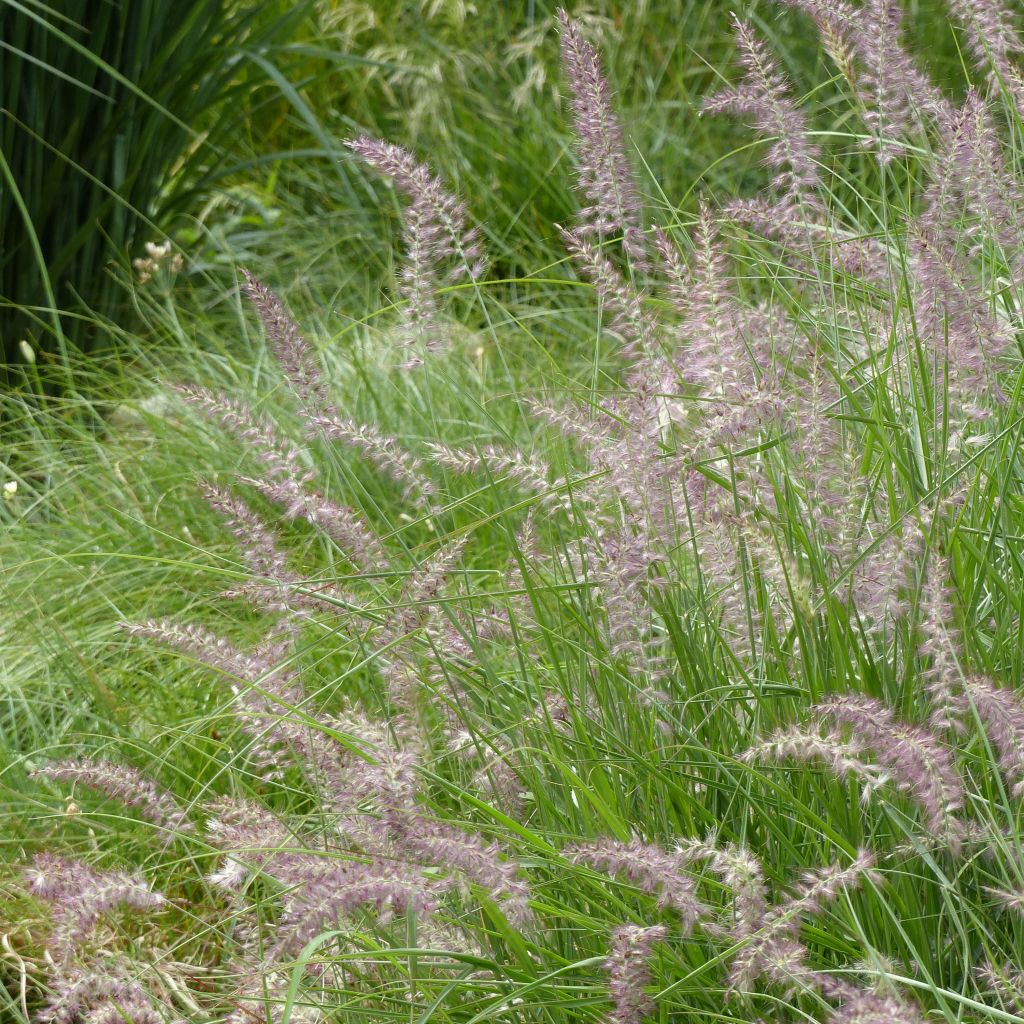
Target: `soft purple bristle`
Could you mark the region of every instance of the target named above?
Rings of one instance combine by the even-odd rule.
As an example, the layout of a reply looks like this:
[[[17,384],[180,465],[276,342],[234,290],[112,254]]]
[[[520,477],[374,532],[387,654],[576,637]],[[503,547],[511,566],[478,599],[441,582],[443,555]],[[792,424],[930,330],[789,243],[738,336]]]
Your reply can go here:
[[[612,874],[621,875],[645,892],[658,895],[658,905],[671,907],[679,913],[685,930],[689,931],[707,910],[696,896],[696,883],[686,867],[694,859],[688,852],[681,850],[666,852],[657,846],[634,839],[628,842],[609,839],[602,839],[584,843],[569,845],[563,852],[575,863],[581,863]]]
[[[606,236],[615,232],[622,232],[623,249],[638,268],[647,268],[649,260],[646,243],[640,224],[641,207],[632,170],[626,152],[621,124],[613,109],[611,90],[597,51],[584,37],[578,24],[570,18],[563,8],[557,14],[560,23],[562,67],[570,86],[574,125],[577,138],[579,186],[589,204],[580,214],[580,222],[576,231],[581,238],[591,234]]]
[[[655,944],[665,940],[669,930],[661,925],[644,927],[630,924],[617,927],[612,934],[611,952],[604,965],[609,973],[609,992],[614,1008],[608,1018],[609,1024],[639,1024],[654,1010],[654,1002],[644,989],[651,979],[650,971],[646,961],[650,958]]]
[[[323,410],[328,404],[329,397],[327,384],[311,346],[277,295],[256,278],[250,271],[242,269],[246,294],[259,315],[270,340],[273,353],[286,379],[309,411]]]
[[[469,215],[465,204],[450,192],[439,177],[401,146],[367,136],[362,136],[346,142],[351,151],[392,183],[409,201],[405,211],[405,259],[400,274],[400,291],[406,303],[402,311],[407,346],[417,345],[431,353],[446,347],[447,339],[440,317],[437,292],[444,286],[464,278],[477,281],[484,275],[486,264],[478,229],[468,226]],[[404,365],[411,367],[422,363],[422,357],[412,354]]]

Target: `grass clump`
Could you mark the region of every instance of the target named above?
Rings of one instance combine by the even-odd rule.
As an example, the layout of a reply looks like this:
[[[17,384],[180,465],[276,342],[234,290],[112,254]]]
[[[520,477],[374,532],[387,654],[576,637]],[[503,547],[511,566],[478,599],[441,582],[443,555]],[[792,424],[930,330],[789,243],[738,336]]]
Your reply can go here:
[[[559,19],[582,211],[560,231],[569,260],[546,279],[492,280],[468,206],[409,150],[362,136],[352,155],[392,182],[404,210],[393,303],[353,323],[327,312],[304,332],[275,293],[250,273],[238,276],[267,340],[245,364],[212,348],[188,380],[157,391],[81,464],[93,475],[66,489],[68,537],[45,537],[27,514],[9,538],[34,549],[12,572],[10,683],[3,715],[16,863],[5,882],[25,921],[7,930],[11,1014],[57,1021],[448,1019],[641,1019],[882,1021],[1018,1019],[1022,888],[1018,797],[1024,784],[1020,558],[1020,221],[1015,46],[980,17],[964,24],[968,52],[987,55],[976,89],[954,100],[917,69],[890,6],[799,3],[817,24],[850,104],[844,131],[818,132],[756,27],[735,21],[739,67],[705,103],[705,115],[737,114],[758,132],[770,181],[754,199],[703,197],[695,217],[646,203],[598,52],[578,21]],[[143,296],[154,323],[181,330],[181,309]],[[253,327],[238,302],[202,331]],[[59,585],[64,614],[50,607],[40,580]]]

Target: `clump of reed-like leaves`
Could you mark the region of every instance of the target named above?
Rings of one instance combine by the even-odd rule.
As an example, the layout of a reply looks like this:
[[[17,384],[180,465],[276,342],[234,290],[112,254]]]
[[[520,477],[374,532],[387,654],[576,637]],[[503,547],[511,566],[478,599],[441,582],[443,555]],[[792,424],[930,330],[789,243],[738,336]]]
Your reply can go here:
[[[601,391],[507,398],[559,462],[521,444],[409,442],[353,417],[282,301],[249,273],[244,283],[293,397],[280,417],[193,382],[175,387],[183,406],[239,452],[237,476],[195,484],[238,542],[250,577],[227,596],[247,600],[266,626],[264,642],[247,649],[199,624],[163,619],[126,624],[126,643],[156,644],[207,666],[229,700],[236,733],[232,770],[256,780],[244,797],[220,781],[185,803],[128,765],[76,757],[38,770],[50,783],[95,789],[156,825],[162,842],[144,864],[189,864],[234,923],[218,948],[199,951],[208,979],[185,996],[97,933],[121,909],[165,916],[182,904],[133,876],[41,853],[26,870],[26,889],[51,908],[42,1021],[230,1020],[346,1020],[349,1013],[444,1012],[453,1021],[550,1011],[596,985],[587,966],[603,963],[608,980],[585,1012],[632,1024],[655,1012],[754,1020],[792,1005],[794,1018],[863,1024],[1014,1006],[1023,999],[1009,925],[988,927],[969,950],[942,946],[941,924],[922,938],[918,886],[967,907],[981,897],[1012,917],[1024,907],[1017,800],[1024,785],[1024,700],[971,634],[978,591],[989,616],[1010,598],[963,573],[971,547],[1000,534],[981,507],[993,441],[1011,427],[1018,334],[1017,174],[1004,147],[1016,111],[1015,39],[984,0],[955,4],[986,81],[957,106],[930,83],[901,43],[897,5],[791,2],[814,18],[850,87],[861,138],[883,178],[902,165],[920,187],[883,236],[868,237],[832,198],[825,148],[763,38],[737,18],[740,81],[709,99],[705,112],[740,114],[766,139],[767,192],[719,209],[705,196],[691,230],[677,217],[648,233],[625,134],[596,50],[567,14],[558,19],[584,211],[563,234],[573,265],[592,287],[613,343]],[[441,302],[448,283],[484,283],[485,261],[466,206],[415,156],[389,143],[359,137],[350,147],[409,200],[399,276],[400,381],[460,352]],[[320,456],[341,448],[392,486],[408,527],[395,530],[334,488]],[[500,516],[516,539],[509,561],[473,572],[489,554],[458,519],[460,478],[505,496]],[[330,555],[329,572],[288,549],[296,528],[311,531]],[[338,693],[316,686],[319,650],[348,660]],[[444,963],[465,967],[427,1005],[420,989]],[[905,944],[882,949],[877,906],[898,917]],[[752,304],[740,291],[736,249],[765,300]],[[567,792],[559,820],[549,790]]]

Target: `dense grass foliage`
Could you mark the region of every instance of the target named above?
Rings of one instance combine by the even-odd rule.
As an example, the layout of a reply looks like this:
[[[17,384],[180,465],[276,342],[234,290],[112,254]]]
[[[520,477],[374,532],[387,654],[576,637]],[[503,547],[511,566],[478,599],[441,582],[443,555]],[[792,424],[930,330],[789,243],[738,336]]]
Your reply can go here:
[[[51,4],[5,0],[0,6],[0,34],[4,42],[0,65],[4,107],[0,141],[0,219],[3,229],[0,263],[0,332],[5,362],[22,362],[33,349],[58,356],[66,373],[70,354],[108,348],[110,339],[88,315],[90,307],[110,315],[123,292],[103,265],[124,256],[125,250],[144,260],[143,242],[158,244],[174,213],[190,206],[198,185],[237,161],[235,137],[262,102],[275,49],[288,42],[312,6],[307,3],[241,5],[221,0],[197,0],[185,3],[88,3],[81,0]]]
[[[976,87],[964,93],[928,77],[885,1],[792,0],[785,15],[823,40],[821,89],[791,83],[757,21],[735,21],[733,48],[691,99],[704,145],[733,116],[740,198],[710,175],[667,189],[630,144],[646,129],[614,99],[593,41],[615,28],[565,17],[546,26],[560,54],[564,133],[542,187],[575,199],[532,251],[509,243],[520,216],[469,176],[464,199],[417,154],[351,126],[338,179],[386,195],[397,227],[375,281],[386,301],[359,309],[351,254],[292,220],[264,277],[285,287],[289,306],[240,266],[274,238],[247,219],[248,193],[198,232],[205,259],[184,288],[160,267],[133,292],[152,347],[184,353],[153,382],[118,385],[100,435],[22,402],[16,469],[3,492],[5,829],[4,1012],[15,1021],[585,1020],[1018,1021],[1024,1000],[1020,794],[1024,786],[1021,396],[1022,82],[1009,14],[990,2],[958,0],[942,21]]]

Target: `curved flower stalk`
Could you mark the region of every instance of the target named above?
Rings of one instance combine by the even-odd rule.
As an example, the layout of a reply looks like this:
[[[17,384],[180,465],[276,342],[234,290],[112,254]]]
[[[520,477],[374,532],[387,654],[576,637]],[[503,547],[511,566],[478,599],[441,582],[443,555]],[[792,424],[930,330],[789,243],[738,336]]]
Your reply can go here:
[[[644,843],[637,839],[627,842],[603,839],[566,847],[563,852],[572,861],[616,875],[621,875],[646,893],[658,895],[658,906],[670,907],[679,914],[684,932],[689,932],[708,911],[697,897],[695,881],[686,868],[693,858],[685,849],[667,852],[654,845]]]
[[[856,696],[843,696],[824,701],[811,709],[812,719],[833,725],[826,733],[799,727],[782,731],[741,755],[744,760],[793,758],[806,761],[821,760],[838,779],[856,778],[864,784],[865,799],[881,785],[890,782],[916,802],[923,810],[927,827],[931,835],[958,847],[967,833],[965,824],[956,814],[964,806],[964,789],[950,752],[937,737],[923,728],[898,721],[889,707],[874,699]],[[874,756],[874,765],[865,758],[868,752]]]
[[[855,735],[848,740],[837,730],[828,730],[823,736],[798,726],[780,730],[767,739],[743,752],[740,759],[747,762],[792,760],[806,762],[821,762],[839,779],[855,778],[863,785],[862,795],[865,800],[879,787],[889,781],[889,777],[880,766],[872,764],[864,758],[869,749]]]
[[[750,117],[756,132],[773,140],[765,159],[766,164],[778,173],[771,184],[784,200],[815,204],[820,177],[818,148],[807,141],[808,125],[802,109],[789,95],[790,86],[764,43],[746,22],[734,14],[733,23],[744,77],[738,85],[729,87],[706,99],[702,109],[707,113],[727,112]]]
[[[986,238],[996,243],[1014,275],[1021,269],[1020,251],[1024,237],[1024,190],[1009,166],[991,113],[978,91],[971,87],[960,107],[951,110],[939,120],[939,148],[931,182],[924,195],[925,206],[936,225],[945,225],[948,243],[956,248],[959,234],[965,233],[975,253]],[[961,223],[965,214],[972,218],[965,227]]]
[[[805,965],[807,951],[799,938],[799,925],[803,915],[820,913],[825,905],[835,900],[841,893],[859,885],[863,877],[868,877],[877,885],[880,878],[874,870],[874,859],[869,851],[860,850],[850,865],[844,868],[837,864],[806,874],[795,888],[790,899],[769,909],[755,931],[746,937],[730,968],[729,983],[737,991],[750,991],[753,984],[760,976],[766,976],[786,986],[792,986],[794,982],[816,987],[813,974]]]
[[[1015,798],[1024,793],[1024,703],[1019,694],[1010,689],[998,686],[988,679],[975,676],[964,680],[962,695],[958,702],[961,721],[973,712],[983,726],[985,734],[997,752],[999,767]]]
[[[731,919],[721,931],[737,942],[756,932],[764,920],[769,905],[762,864],[746,847],[734,843],[718,846],[712,838],[702,841],[686,841],[680,844],[680,851],[689,859],[703,859],[732,893],[732,908]],[[710,931],[717,930],[704,925]]]
[[[813,717],[848,728],[857,741],[872,751],[881,767],[890,774],[897,788],[917,801],[924,810],[928,829],[934,836],[946,838],[954,845],[959,843],[965,831],[964,824],[956,815],[964,806],[963,783],[955,767],[950,751],[932,734],[923,728],[900,722],[889,707],[876,700],[864,697],[845,696],[829,699],[812,709]]]
[[[332,501],[320,492],[307,487],[316,473],[307,467],[301,454],[289,440],[280,435],[272,424],[257,415],[244,403],[196,386],[186,385],[176,389],[198,412],[221,425],[242,442],[268,473],[266,478],[241,477],[242,481],[253,486],[269,500],[280,506],[288,519],[302,518],[322,531],[339,545],[353,562],[364,568],[381,568],[383,556],[379,541],[353,511]]]
[[[402,367],[409,368],[422,363],[421,350],[432,354],[448,346],[444,327],[441,321],[437,293],[446,284],[456,283],[463,279],[479,280],[487,268],[478,229],[468,226],[468,212],[464,204],[448,191],[439,177],[402,147],[362,135],[347,142],[352,152],[392,183],[410,202],[405,211],[405,262],[401,270],[400,292],[405,302],[402,311],[406,345],[411,354]]]
[[[308,580],[288,568],[288,554],[281,548],[278,536],[251,506],[224,487],[200,481],[200,489],[209,505],[222,517],[227,527],[239,542],[243,560],[255,579],[225,592],[224,597],[242,597],[270,612],[297,612],[328,611],[336,613],[339,608],[349,603],[350,598],[333,583]]]
[[[565,481],[553,477],[551,469],[536,457],[519,450],[504,450],[492,445],[485,445],[476,450],[460,449],[436,443],[428,443],[427,448],[433,460],[438,464],[461,474],[487,474],[497,477],[506,477],[525,490],[537,494],[541,506],[551,509],[559,508],[569,511],[571,499],[563,491]]]
[[[319,436],[329,440],[339,441],[357,451],[382,472],[401,486],[403,500],[429,508],[429,500],[435,493],[434,484],[427,476],[421,459],[401,447],[397,439],[388,436],[370,424],[363,424],[335,415],[310,417],[309,437]]]
[[[624,277],[600,247],[577,229],[571,231],[562,229],[562,238],[568,252],[581,272],[592,284],[602,307],[610,313],[609,329],[624,340],[623,353],[631,362],[654,358],[658,350],[657,322],[644,307],[642,294]]]
[[[99,791],[136,810],[167,833],[169,839],[176,834],[191,833],[195,827],[173,795],[159,787],[137,769],[105,760],[92,761],[79,759],[69,759],[52,763],[33,772],[33,776],[42,776],[61,782],[81,784]]]
[[[871,135],[871,143],[883,164],[903,154],[907,139],[919,135],[927,120],[948,112],[949,106],[941,93],[921,70],[901,42],[903,11],[900,0],[867,0],[861,8],[839,0],[779,0],[809,14],[819,26],[862,107],[863,115]]]
[[[898,1020],[901,1024],[924,1024],[919,1008],[892,994],[884,994],[859,988],[841,979],[825,975],[818,986],[827,997],[840,1003],[827,1020],[832,1024],[892,1024]]]

